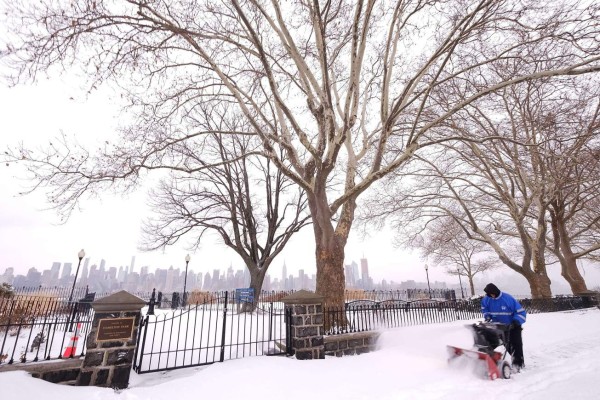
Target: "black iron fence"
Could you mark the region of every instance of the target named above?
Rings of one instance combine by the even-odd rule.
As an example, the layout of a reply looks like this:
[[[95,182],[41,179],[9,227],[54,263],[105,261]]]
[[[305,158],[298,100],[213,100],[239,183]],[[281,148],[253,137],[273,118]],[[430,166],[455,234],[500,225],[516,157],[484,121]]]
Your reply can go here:
[[[219,298],[224,298],[226,293],[231,302],[235,299],[236,291],[193,291],[184,293],[182,292],[164,292],[158,291],[156,294],[156,308],[163,309],[175,309],[191,305],[203,303]],[[264,305],[270,303],[279,303],[281,299],[295,292],[293,291],[274,291],[262,290],[254,299],[253,303],[259,305]]]
[[[480,300],[463,301],[459,300],[455,301],[420,300],[414,301],[390,300],[379,302],[364,300],[347,302],[344,308],[328,307],[324,309],[324,318],[327,335],[332,335],[406,326],[482,318]],[[598,305],[598,299],[586,296],[562,296],[549,299],[525,299],[519,301],[529,314],[580,309]]]
[[[345,297],[346,301],[367,300],[376,301],[378,302],[390,300],[400,300],[407,301],[433,299],[438,300],[456,300],[456,294],[454,289],[422,289],[408,288],[410,289],[386,290],[373,290],[347,289],[345,292]]]
[[[161,371],[204,365],[249,356],[286,354],[286,320],[289,316],[285,311],[283,303],[273,301],[262,301],[254,303],[247,303],[235,298],[228,291],[210,295],[175,310],[166,310],[158,308],[158,299],[152,298],[139,330],[138,343],[134,358],[134,371],[141,373]]]
[[[596,295],[589,295],[585,296],[558,296],[548,299],[520,299],[519,301],[527,311],[529,313],[538,313],[562,311],[574,310],[597,306],[600,306],[600,298]]]
[[[253,355],[266,355],[283,354],[290,348],[289,317],[281,300],[293,291],[261,291],[251,304],[235,297],[235,291],[209,292],[191,291],[184,295],[138,292],[133,294],[149,302],[139,330],[139,339],[133,368],[140,373],[200,365]],[[28,362],[83,356],[85,352],[85,338],[90,331],[93,318],[92,301],[110,293],[87,293],[84,288],[75,291],[76,302],[67,302],[69,290],[59,289],[42,292],[38,290],[17,290],[10,297],[0,297],[0,365],[5,363]],[[479,300],[454,300],[452,291],[431,291],[416,290],[396,291],[363,291],[347,290],[346,294],[347,304],[339,309],[329,307],[324,309],[324,320],[328,335],[424,324],[481,318]],[[584,296],[560,296],[555,298],[537,300],[527,299],[519,300],[529,313],[571,310],[598,305],[598,299]]]
[[[378,302],[366,300],[347,302],[345,307],[328,307],[324,309],[324,318],[327,335],[332,335],[406,326],[455,321],[455,320],[470,319],[476,318],[481,315],[480,306],[468,301],[451,301],[419,300],[415,301],[389,300]]]
[[[376,290],[346,289],[345,294],[346,301],[365,300],[379,301],[392,300],[399,300],[410,301],[423,299],[452,300],[456,299],[455,291],[446,289],[414,289],[392,290]],[[181,307],[189,303],[203,302],[206,296],[213,296],[217,293],[221,294],[226,291],[208,291],[194,290],[185,292],[162,291],[158,290],[157,301],[161,308],[176,308]],[[71,287],[57,286],[38,286],[34,287],[16,287],[12,289],[13,295],[27,298],[48,297],[66,300],[70,297]],[[263,290],[255,297],[258,302],[278,301],[282,298],[295,292],[294,290]],[[90,291],[85,285],[74,288],[73,299],[81,299]],[[149,301],[152,291],[129,291],[134,295],[144,300]],[[96,291],[96,298],[105,297],[121,289],[116,289],[111,291]],[[229,290],[230,295],[235,291]]]
[[[52,298],[59,300],[68,300],[71,295],[71,288],[59,286],[47,287],[37,286],[39,287],[18,287],[12,288],[12,293],[8,298],[20,297],[22,299]],[[72,299],[83,299],[90,292],[88,286],[82,286],[73,288]],[[151,291],[135,291],[130,293],[147,301],[148,301],[151,295]],[[96,299],[105,297],[122,289],[110,291],[94,291]],[[4,300],[0,297],[0,303]]]
[[[85,355],[85,338],[89,332],[93,318],[93,311],[87,302],[68,302],[54,298],[22,296],[17,296],[10,298],[0,298],[0,365],[7,364],[33,362],[44,360],[79,357]]]

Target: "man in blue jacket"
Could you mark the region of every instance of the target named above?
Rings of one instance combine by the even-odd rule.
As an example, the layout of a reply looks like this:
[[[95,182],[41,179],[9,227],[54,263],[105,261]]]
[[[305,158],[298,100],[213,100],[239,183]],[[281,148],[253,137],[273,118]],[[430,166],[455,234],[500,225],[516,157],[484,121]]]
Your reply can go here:
[[[486,295],[481,302],[481,306],[482,312],[486,321],[492,321],[510,325],[509,336],[509,345],[507,349],[511,355],[513,368],[518,371],[524,367],[524,362],[522,336],[522,329],[521,325],[526,322],[526,311],[517,300],[507,293],[501,292],[494,284],[490,283],[485,287],[484,291]]]

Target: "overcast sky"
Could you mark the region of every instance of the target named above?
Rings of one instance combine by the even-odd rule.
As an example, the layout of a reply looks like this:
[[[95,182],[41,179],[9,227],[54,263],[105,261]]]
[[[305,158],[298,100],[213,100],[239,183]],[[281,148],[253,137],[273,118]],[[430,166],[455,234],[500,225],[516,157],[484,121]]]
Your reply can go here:
[[[110,266],[129,265],[132,256],[136,254],[136,266],[149,265],[152,271],[155,267],[184,266],[184,258],[188,250],[182,245],[164,252],[143,253],[137,250],[142,220],[150,211],[145,204],[147,187],[125,197],[117,196],[108,193],[100,199],[87,200],[81,204],[82,209],[74,213],[66,224],[61,224],[56,212],[48,209],[43,192],[22,196],[17,195],[30,185],[22,169],[14,165],[0,167],[0,271],[9,266],[22,273],[32,266],[42,269],[48,268],[53,261],[76,262],[78,251],[83,247],[93,263],[98,263],[103,257]],[[0,108],[2,115],[0,142],[2,148],[22,142],[29,146],[42,146],[62,132],[88,146],[113,138],[120,120],[128,116],[119,114],[118,99],[106,91],[82,96],[80,89],[55,79],[36,84],[9,88],[3,85],[0,89]],[[416,256],[392,248],[392,234],[379,234],[364,241],[354,237],[347,247],[347,262],[358,261],[363,255],[369,260],[373,277],[398,280],[415,279],[424,280],[424,263]],[[308,272],[314,272],[314,244],[311,227],[307,227],[290,245],[288,250],[276,260],[271,273],[278,276],[284,261],[290,272],[303,268]],[[231,264],[236,268],[243,268],[239,258],[213,238],[207,238],[199,251],[193,253],[190,268],[197,272],[207,268],[226,268]],[[431,279],[447,279],[445,274],[432,271]]]
[[[25,273],[31,267],[46,269],[55,261],[77,263],[77,252],[83,247],[94,265],[104,258],[109,266],[128,266],[132,256],[136,255],[136,269],[147,264],[152,270],[171,266],[185,268],[184,258],[188,251],[183,244],[162,252],[143,253],[138,250],[141,221],[150,211],[145,203],[147,187],[126,197],[107,194],[100,199],[88,200],[81,204],[82,209],[74,213],[66,224],[61,224],[55,212],[48,209],[42,192],[20,197],[18,193],[30,185],[19,167],[2,165],[0,171],[0,274],[7,267],[14,267],[17,273]],[[29,146],[41,146],[62,132],[87,146],[116,137],[116,128],[127,116],[119,113],[118,98],[106,88],[91,95],[83,95],[77,86],[55,79],[36,84],[10,88],[0,85],[0,148],[22,142]],[[363,254],[369,261],[371,275],[376,281],[384,279],[399,281],[412,279],[423,282],[426,278],[424,268],[425,262],[415,254],[393,248],[391,232],[375,232],[364,241],[352,234],[346,249],[346,262],[359,261]],[[303,267],[307,273],[315,273],[314,242],[311,228],[307,226],[289,245],[269,269],[272,276],[279,276],[284,261],[291,273]],[[236,270],[244,267],[237,255],[209,237],[199,250],[191,253],[190,269],[195,272],[227,268],[231,263]],[[440,268],[430,268],[430,279],[455,283],[456,277],[450,277]],[[586,269],[586,276],[591,287],[600,285],[600,270],[591,266]],[[517,274],[504,268],[501,273],[521,279]],[[560,280],[556,266],[550,271],[554,279]]]

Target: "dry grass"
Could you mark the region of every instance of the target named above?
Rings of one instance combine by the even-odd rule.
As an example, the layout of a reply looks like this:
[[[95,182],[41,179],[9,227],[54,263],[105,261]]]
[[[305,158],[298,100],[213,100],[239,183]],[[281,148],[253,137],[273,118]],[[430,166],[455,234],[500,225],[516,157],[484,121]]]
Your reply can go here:
[[[188,295],[187,304],[191,305],[194,304],[199,304],[208,303],[214,301],[216,298],[214,294],[209,292],[194,290]]]
[[[65,312],[69,312],[69,306],[64,302],[54,296],[40,292],[24,296],[15,295],[11,297],[0,299],[0,325],[31,322],[35,318],[47,315]]]

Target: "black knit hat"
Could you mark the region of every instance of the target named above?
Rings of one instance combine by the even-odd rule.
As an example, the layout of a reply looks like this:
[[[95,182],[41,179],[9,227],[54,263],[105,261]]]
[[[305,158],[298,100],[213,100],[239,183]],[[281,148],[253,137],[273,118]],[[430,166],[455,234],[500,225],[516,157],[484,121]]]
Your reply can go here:
[[[484,288],[484,292],[489,296],[493,294],[496,298],[497,297],[500,295],[500,291],[494,284],[490,283]]]

